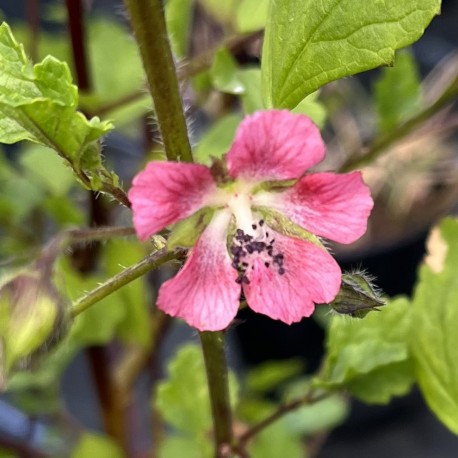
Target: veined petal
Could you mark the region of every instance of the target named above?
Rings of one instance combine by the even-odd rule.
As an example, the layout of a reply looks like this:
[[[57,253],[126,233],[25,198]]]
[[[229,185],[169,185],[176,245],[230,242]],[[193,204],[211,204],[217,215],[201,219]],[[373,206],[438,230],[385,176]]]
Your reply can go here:
[[[239,126],[235,139],[230,150],[227,154],[228,171],[232,177],[242,177],[252,181],[279,180],[298,178],[308,169],[322,160],[325,152],[325,147],[318,129],[309,118],[303,115],[293,114],[285,110],[260,111],[246,117]]]
[[[295,223],[315,234],[342,243],[352,243],[363,235],[367,228],[367,223],[373,204],[369,189],[363,181],[360,171],[346,174],[324,173],[309,174],[303,177],[292,187],[282,193],[260,193],[254,196],[253,204],[269,207],[286,215]]]
[[[282,275],[271,266],[267,267],[262,259],[256,259],[251,270],[249,278],[250,283],[243,286],[248,305],[255,311],[289,324],[300,321],[304,317],[310,316],[314,310],[315,303],[330,303],[338,293],[341,282],[341,270],[335,260],[323,249],[309,242],[299,239],[285,236],[272,231],[276,249],[284,254],[283,265],[284,271]]]
[[[173,278],[165,282],[160,289],[157,304],[160,309],[171,316],[182,318],[190,325],[202,331],[211,331],[222,330],[228,326],[237,313],[241,288],[236,282],[238,273],[231,265],[231,261],[226,246],[227,229],[231,216],[229,211],[225,210],[216,213],[213,219],[202,234],[181,271]]]
[[[144,170],[137,174],[133,181],[128,197],[132,204],[134,226],[139,238],[144,240],[169,225],[187,217],[206,205],[206,199],[216,191],[216,185],[209,169],[204,165],[172,162],[154,161],[148,164]]]

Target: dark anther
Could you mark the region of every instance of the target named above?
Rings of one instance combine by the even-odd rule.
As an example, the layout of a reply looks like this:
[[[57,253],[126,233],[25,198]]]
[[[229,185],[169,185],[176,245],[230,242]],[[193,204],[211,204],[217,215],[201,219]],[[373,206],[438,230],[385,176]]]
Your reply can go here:
[[[262,227],[264,224],[264,220],[260,219],[262,220],[259,220],[259,225]]]
[[[270,248],[268,248],[267,253],[271,258],[273,254],[273,250]]]
[[[242,282],[242,277],[239,277],[235,280],[237,284],[241,284]]]
[[[233,261],[231,265],[232,265],[233,268],[237,270],[239,267],[239,263],[235,261]]]
[[[254,238],[251,235],[247,234],[245,236],[244,234],[243,240],[245,243],[249,242]]]
[[[253,231],[254,230],[258,229],[257,228],[257,225],[256,224],[252,224]]]
[[[278,271],[279,274],[281,275],[285,274],[285,269],[282,267],[280,267]]]
[[[247,276],[242,276],[241,281],[243,282],[241,283],[249,284],[250,282],[250,281]]]
[[[269,262],[265,262],[264,264],[267,269],[270,265]]]
[[[269,233],[267,231],[266,233],[266,237],[269,237]]]
[[[270,244],[272,244],[276,241],[275,240],[274,238],[270,240]]]
[[[236,235],[241,236],[245,235],[244,234],[244,231],[241,229],[237,229],[236,231]]]
[[[251,245],[247,245],[246,247],[246,251],[250,254],[252,254],[254,251],[253,247]]]
[[[242,262],[242,266],[244,267],[248,267],[248,263],[246,262]]]

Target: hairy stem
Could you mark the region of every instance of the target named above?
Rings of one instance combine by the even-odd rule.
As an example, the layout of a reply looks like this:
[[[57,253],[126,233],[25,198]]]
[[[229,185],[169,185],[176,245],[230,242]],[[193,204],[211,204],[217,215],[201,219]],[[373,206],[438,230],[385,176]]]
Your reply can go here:
[[[232,416],[229,396],[228,373],[224,347],[224,334],[221,332],[201,332],[200,337],[206,369],[214,427],[215,458],[221,458],[228,456],[227,453],[231,446],[232,438]]]
[[[303,397],[289,403],[281,406],[272,414],[246,431],[238,437],[237,447],[243,450],[248,442],[266,428],[287,414],[305,405],[311,405],[328,397],[333,393],[329,392],[322,392],[316,393],[313,389],[305,395]]]
[[[193,161],[187,130],[173,57],[167,35],[165,20],[161,0],[125,0],[125,4],[129,13],[132,26],[139,48],[154,104],[154,108],[163,140],[166,154],[169,160],[180,160],[189,162]]]
[[[76,317],[90,307],[119,289],[125,285],[133,281],[148,272],[171,260],[180,258],[184,253],[179,251],[175,252],[168,251],[165,248],[150,254],[138,263],[125,269],[118,274],[103,283],[73,303],[70,313],[71,317]]]

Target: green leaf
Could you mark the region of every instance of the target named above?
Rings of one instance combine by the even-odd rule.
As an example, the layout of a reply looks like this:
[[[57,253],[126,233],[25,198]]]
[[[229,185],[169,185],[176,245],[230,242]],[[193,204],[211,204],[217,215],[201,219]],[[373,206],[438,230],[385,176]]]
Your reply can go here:
[[[261,73],[259,68],[250,68],[248,69],[240,69],[237,73],[238,80],[241,82],[245,89],[244,92],[240,95],[245,114],[248,114],[265,109],[261,91]]]
[[[458,266],[458,221],[453,218],[445,218],[433,231],[428,242],[429,255],[420,269],[419,280],[414,294],[412,315],[413,327],[411,346],[414,357],[416,375],[422,393],[431,409],[444,424],[454,433],[458,435],[458,360],[456,356],[458,345],[458,335],[457,331],[458,317],[458,284],[456,280],[456,273]]]
[[[186,451],[186,458],[211,458],[213,455],[213,445],[209,437],[205,440],[199,440],[175,436],[167,436],[161,444],[158,456],[161,458],[183,458],[184,451]]]
[[[285,420],[288,425],[288,430],[298,435],[311,435],[337,427],[343,422],[349,413],[349,404],[340,396],[333,396],[317,402],[311,405],[306,405],[289,413],[285,416]]]
[[[148,305],[152,303],[152,299],[148,293],[148,289],[146,283],[146,277],[143,276],[125,286],[115,293],[121,302],[124,309],[124,315],[123,320],[119,322],[117,329],[117,335],[127,343],[134,343],[144,346],[148,346],[151,340],[151,334],[150,317]],[[145,255],[144,249],[138,242],[122,239],[118,239],[108,242],[104,248],[102,263],[105,267],[105,271],[108,277],[116,275],[123,268],[120,266],[130,266],[140,261]]]
[[[233,94],[242,94],[245,89],[238,77],[237,73],[238,69],[237,64],[235,60],[226,48],[220,48],[215,55],[213,63],[210,70],[210,74],[214,87],[222,92]]]
[[[81,437],[77,445],[72,452],[71,458],[88,458],[92,457],[103,458],[123,458],[123,453],[115,442],[108,438],[108,437],[92,433],[84,433]]]
[[[390,68],[384,68],[381,76],[375,85],[375,99],[379,122],[379,128],[382,133],[388,132],[394,128],[403,121],[414,115],[418,111],[421,106],[421,85],[417,67],[413,55],[406,51],[397,54],[394,67]]]
[[[304,369],[304,365],[302,361],[297,359],[292,359],[288,360],[268,361],[251,369],[246,378],[246,387],[251,391],[263,393],[278,388],[279,385],[285,382],[292,377],[301,373]]]
[[[291,112],[299,114],[303,114],[311,118],[314,123],[321,129],[323,128],[325,123],[327,114],[324,106],[317,98],[319,94],[319,90],[305,97]]]
[[[168,366],[169,378],[158,385],[155,403],[157,408],[161,413],[166,421],[180,432],[192,437],[204,435],[212,428],[212,422],[209,397],[204,362],[201,350],[197,345],[189,344],[182,347]],[[237,386],[234,376],[230,373],[229,382],[231,399],[234,403]]]
[[[209,165],[211,161],[211,157],[220,158],[229,150],[235,134],[236,130],[242,119],[241,115],[231,114],[220,119],[204,134],[196,148],[194,153],[194,157],[197,162]]]
[[[255,32],[264,28],[267,20],[270,0],[241,0],[241,1],[237,9],[235,26],[239,33]]]
[[[319,382],[327,386],[344,386],[354,395],[369,403],[387,403],[392,396],[404,394],[410,389],[413,379],[408,343],[408,337],[411,323],[410,304],[406,298],[398,298],[389,303],[381,311],[372,313],[360,320],[352,320],[339,316],[334,316],[328,331],[327,344],[327,353],[323,373]]]
[[[193,5],[193,0],[167,0],[165,7],[165,13],[168,32],[173,52],[177,58],[181,58],[187,56],[188,38],[192,21]]]
[[[225,25],[228,25],[232,23],[235,17],[236,11],[240,0],[227,0],[223,1],[219,0],[200,0],[199,2],[210,15],[215,19]]]
[[[23,48],[15,40],[7,24],[3,23],[0,27],[0,64],[4,70],[0,77],[0,142],[13,143],[23,140],[29,140],[53,149],[70,164],[78,177],[86,176],[84,184],[95,189],[99,188],[101,161],[99,139],[113,128],[109,122],[101,122],[98,118],[86,119],[83,114],[76,110],[78,102],[77,89],[72,83],[70,72],[67,65],[49,56],[32,68],[31,62],[26,58]]]
[[[381,65],[389,65],[393,63],[395,50],[407,46],[420,38],[427,25],[440,10],[440,0],[371,0],[363,3],[353,0],[325,0],[318,2],[311,0],[284,0],[272,1],[266,26],[262,59],[263,93],[267,108],[293,108],[306,96],[315,91],[328,82],[374,68]]]

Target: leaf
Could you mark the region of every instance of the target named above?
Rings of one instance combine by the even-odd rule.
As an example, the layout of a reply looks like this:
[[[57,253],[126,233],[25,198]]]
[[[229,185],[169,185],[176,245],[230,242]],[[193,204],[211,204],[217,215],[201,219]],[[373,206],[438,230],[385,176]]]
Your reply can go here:
[[[417,67],[413,55],[406,51],[398,53],[394,67],[383,68],[382,75],[375,85],[375,101],[379,122],[379,128],[382,133],[388,132],[402,122],[415,114],[421,106],[421,85]]]
[[[155,405],[166,421],[180,432],[190,437],[204,435],[212,429],[212,422],[209,397],[204,362],[200,348],[192,343],[182,347],[168,366],[169,379],[158,384]],[[235,377],[230,374],[229,382],[231,401],[235,402],[235,396],[237,389]]]
[[[213,63],[210,70],[210,74],[214,87],[222,92],[233,94],[242,94],[245,89],[238,77],[237,72],[238,68],[235,60],[227,49],[221,48],[215,55]]]
[[[387,403],[392,396],[404,394],[410,389],[413,379],[408,342],[408,338],[411,322],[410,305],[407,299],[401,297],[392,301],[379,312],[374,312],[359,320],[350,320],[346,317],[334,316],[328,331],[327,344],[328,349],[323,372],[318,383],[327,386],[344,386],[354,395],[369,403]]]
[[[251,391],[263,393],[276,389],[280,385],[292,377],[301,373],[304,369],[304,365],[302,361],[297,359],[291,359],[289,360],[268,361],[251,369],[246,378],[246,387]]]
[[[249,68],[247,69],[241,69],[237,72],[237,76],[246,90],[240,95],[245,113],[250,114],[256,111],[265,109],[261,91],[261,73],[259,68]]]
[[[427,25],[440,10],[440,0],[372,0],[361,3],[354,0],[323,0],[319,2],[312,0],[280,0],[272,1],[266,25],[262,61],[263,93],[267,108],[293,108],[305,97],[329,82],[383,65],[393,64],[395,50],[407,46],[420,38]]]
[[[119,290],[115,293],[121,302],[124,310],[124,315],[123,320],[119,322],[117,329],[117,335],[127,343],[135,343],[142,346],[148,346],[152,337],[151,330],[149,309],[149,305],[152,301],[147,289],[145,276],[142,276]],[[144,249],[138,242],[121,239],[116,240],[111,240],[104,248],[102,263],[105,267],[105,271],[108,277],[113,276],[120,272],[123,267],[132,265],[140,261],[145,255]]]
[[[458,321],[458,284],[456,280],[456,273],[458,266],[458,220],[453,218],[445,218],[433,232],[429,240],[428,247],[430,252],[426,262],[421,267],[419,273],[419,280],[414,294],[412,315],[413,327],[411,346],[414,358],[416,376],[422,393],[431,409],[444,424],[454,433],[458,435],[458,360],[456,356],[458,345],[458,335],[457,331]]]
[[[213,445],[210,440],[211,439],[196,441],[198,440],[175,436],[167,436],[161,443],[158,456],[161,458],[183,458],[184,451],[186,451],[186,458],[211,458],[213,451]]]
[[[81,437],[77,445],[72,452],[71,458],[88,458],[92,457],[103,458],[123,458],[122,452],[116,443],[107,437],[98,434],[90,433],[84,433]]]
[[[237,9],[235,26],[239,33],[255,32],[264,28],[267,20],[270,0],[241,0],[241,1]]]
[[[113,128],[109,122],[102,122],[96,117],[88,120],[77,109],[78,99],[76,86],[72,85],[70,72],[67,65],[50,56],[32,67],[31,62],[26,58],[23,48],[15,40],[7,24],[3,23],[0,27],[0,62],[2,69],[0,76],[0,142],[13,143],[23,140],[28,140],[52,148],[71,165],[75,173],[86,185],[98,190],[100,186],[101,161],[99,139]]]
[[[240,0],[227,0],[223,1],[219,0],[201,0],[199,2],[210,15],[216,20],[223,24],[230,24],[234,20],[236,11]]]
[[[165,7],[165,13],[168,32],[173,52],[177,58],[182,58],[187,55],[188,39],[192,21],[193,5],[193,0],[167,0]]]
[[[327,114],[324,106],[317,98],[319,94],[319,91],[316,91],[303,99],[295,108],[291,110],[293,113],[302,114],[307,116],[311,118],[314,123],[321,129],[323,128],[325,123]]]
[[[204,134],[196,148],[194,154],[195,160],[200,163],[209,165],[211,161],[211,157],[220,158],[228,151],[234,138],[235,132],[242,119],[241,115],[231,114],[220,119]]]
[[[288,425],[288,430],[299,436],[304,435],[311,435],[337,427],[345,420],[349,413],[349,405],[341,396],[332,396],[310,405],[306,405],[285,415],[285,420]]]

